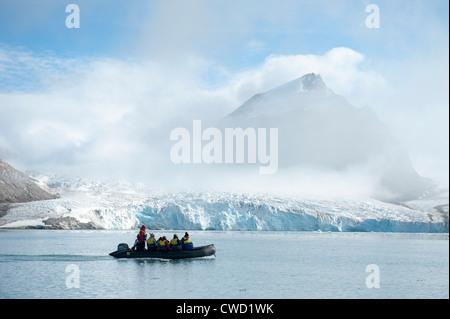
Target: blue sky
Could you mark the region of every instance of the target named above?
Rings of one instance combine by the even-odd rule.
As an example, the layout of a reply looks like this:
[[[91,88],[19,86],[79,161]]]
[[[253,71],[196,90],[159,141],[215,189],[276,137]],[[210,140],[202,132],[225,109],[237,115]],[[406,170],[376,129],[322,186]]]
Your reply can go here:
[[[448,85],[449,9],[447,0],[370,1],[366,0],[326,1],[276,0],[266,1],[208,0],[46,1],[1,0],[0,8],[0,156],[22,167],[45,163],[64,166],[73,163],[101,163],[118,149],[129,149],[128,157],[138,155],[143,146],[149,147],[148,136],[165,136],[156,133],[158,126],[169,127],[174,120],[185,115],[209,118],[224,116],[252,96],[310,72],[320,73],[328,87],[345,97],[358,108],[369,104],[409,152],[418,170],[425,175],[448,175]],[[76,3],[80,9],[80,29],[66,29],[66,5]],[[366,28],[366,6],[372,3],[378,5],[380,12],[380,29]]]
[[[427,54],[441,48],[435,48],[430,31],[439,32],[448,39],[448,2],[440,0],[426,1],[375,1],[380,9],[381,29],[367,29],[364,22],[368,14],[365,10],[370,1],[296,1],[292,0],[276,1],[80,1],[13,1],[7,0],[0,3],[0,43],[18,47],[23,47],[34,52],[50,52],[63,56],[105,56],[126,57],[139,55],[156,56],[167,50],[174,54],[178,51],[193,52],[220,62],[232,68],[241,68],[261,62],[268,54],[322,54],[333,47],[346,46],[371,57],[374,61],[396,59],[403,59],[405,55]],[[73,2],[80,7],[81,29],[70,29],[65,28],[66,5]]]
[[[364,23],[367,17],[366,6],[373,2],[366,0],[325,1],[275,0],[266,1],[181,0],[127,1],[57,1],[53,0],[35,1],[24,0],[20,1],[7,0],[0,3],[0,47],[26,52],[35,56],[64,59],[83,58],[154,59],[168,62],[181,60],[188,56],[199,57],[234,73],[261,65],[269,55],[324,54],[334,47],[348,47],[364,55],[365,59],[359,67],[381,71],[409,60],[437,60],[448,54],[448,2],[443,0],[423,1],[376,1],[380,11],[381,28],[369,30]],[[0,91],[39,88],[38,84],[30,82],[33,72],[26,72],[14,77],[0,78]],[[73,2],[80,7],[81,29],[66,29],[65,21],[69,13],[65,12],[66,6]],[[213,69],[202,72],[206,85],[214,85],[228,79]]]

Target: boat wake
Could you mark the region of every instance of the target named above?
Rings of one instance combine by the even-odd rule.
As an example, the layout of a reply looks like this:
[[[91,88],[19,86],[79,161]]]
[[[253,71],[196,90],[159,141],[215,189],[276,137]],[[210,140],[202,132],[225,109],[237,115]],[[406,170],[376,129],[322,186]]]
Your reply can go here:
[[[95,255],[81,255],[59,254],[33,255],[32,254],[0,254],[0,262],[5,262],[28,261],[50,261],[73,262],[96,261],[106,260],[111,259],[107,256]]]

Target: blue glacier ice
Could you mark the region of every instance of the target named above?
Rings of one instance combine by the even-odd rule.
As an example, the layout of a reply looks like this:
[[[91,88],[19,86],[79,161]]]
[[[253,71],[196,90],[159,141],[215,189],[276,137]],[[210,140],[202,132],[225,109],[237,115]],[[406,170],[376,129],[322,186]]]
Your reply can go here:
[[[336,198],[332,199],[314,198],[302,198],[293,196],[243,192],[171,191],[147,187],[138,184],[105,182],[79,179],[65,179],[58,178],[45,181],[60,193],[61,197],[57,199],[11,205],[7,214],[0,219],[0,228],[41,227],[50,227],[49,220],[58,222],[56,228],[71,228],[84,224],[100,229],[133,229],[144,223],[150,229],[213,230],[237,231],[242,230],[318,231],[347,232],[400,232],[449,233],[448,212],[449,203],[448,190],[441,190],[421,199],[400,203],[388,203],[369,198],[361,199]]]

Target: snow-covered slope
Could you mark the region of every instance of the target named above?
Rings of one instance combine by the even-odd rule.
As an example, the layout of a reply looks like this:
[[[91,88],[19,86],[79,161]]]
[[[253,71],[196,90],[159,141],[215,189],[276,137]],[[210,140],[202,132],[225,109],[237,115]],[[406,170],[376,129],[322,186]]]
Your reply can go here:
[[[358,108],[350,104],[346,99],[327,88],[320,75],[311,73],[263,93],[256,94],[221,121],[222,127],[278,128],[278,148],[279,170],[295,168],[309,168],[324,172],[338,172],[347,171],[367,174],[364,178],[374,183],[374,190],[371,196],[385,200],[410,200],[418,197],[433,187],[433,182],[418,175],[412,164],[408,154],[391,133],[388,128],[369,107]]]
[[[391,204],[369,199],[305,199],[279,195],[221,192],[173,192],[127,183],[111,183],[90,180],[36,176],[39,180],[58,190],[61,195],[58,199],[12,205],[7,214],[0,219],[0,228],[17,227],[95,228],[106,229],[128,229],[138,227],[141,223],[151,228],[174,229],[255,230],[349,231],[414,232],[448,232],[448,190],[427,198],[400,205]]]

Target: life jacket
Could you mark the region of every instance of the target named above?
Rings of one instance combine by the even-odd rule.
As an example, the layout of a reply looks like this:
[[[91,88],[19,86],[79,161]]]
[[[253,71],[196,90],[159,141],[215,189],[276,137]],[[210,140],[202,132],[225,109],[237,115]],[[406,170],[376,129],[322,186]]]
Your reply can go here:
[[[156,242],[154,237],[150,237],[147,241],[147,245],[151,247],[152,247],[156,246]]]
[[[177,238],[173,238],[170,242],[171,247],[173,245],[174,246],[178,246],[179,245],[178,240]]]
[[[139,234],[137,235],[138,243],[140,243],[145,242],[146,238],[147,237],[145,232],[144,230],[140,230]]]
[[[192,242],[189,237],[183,237],[182,241],[183,249],[185,249],[190,250],[194,248],[194,246]]]
[[[162,240],[161,240],[157,243],[159,243],[159,249],[162,250],[167,250],[166,243],[166,241]]]

